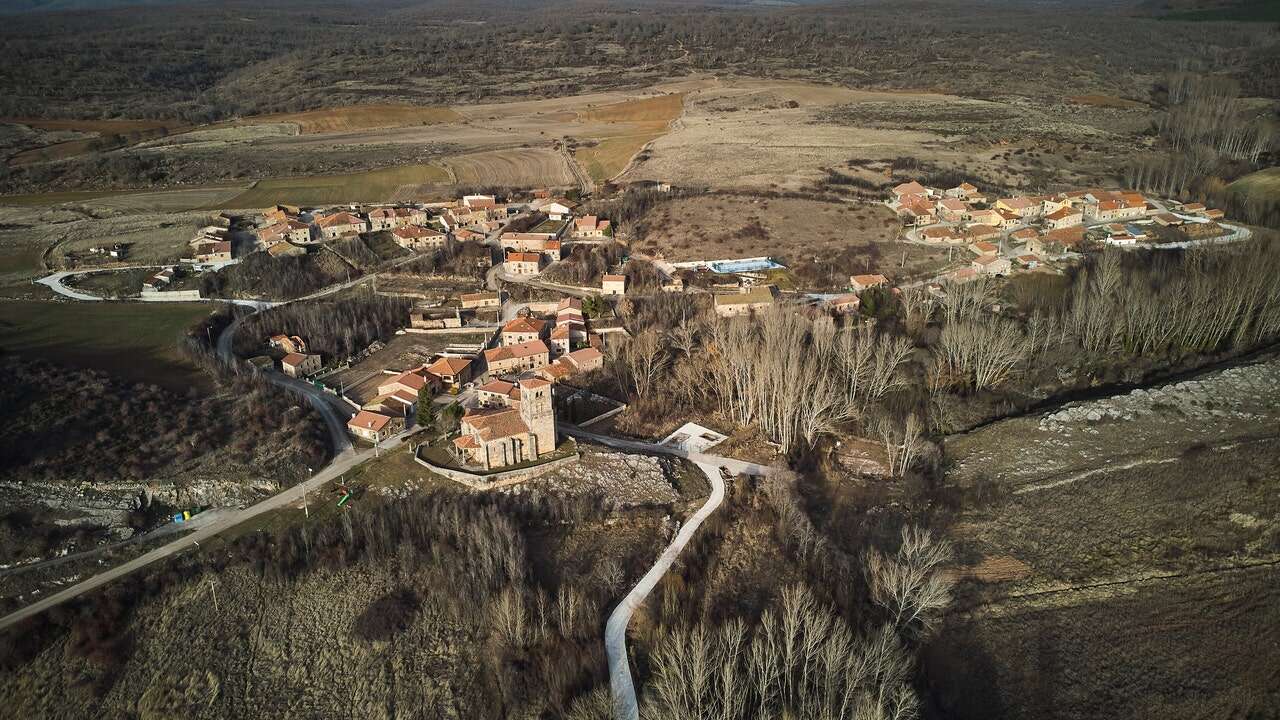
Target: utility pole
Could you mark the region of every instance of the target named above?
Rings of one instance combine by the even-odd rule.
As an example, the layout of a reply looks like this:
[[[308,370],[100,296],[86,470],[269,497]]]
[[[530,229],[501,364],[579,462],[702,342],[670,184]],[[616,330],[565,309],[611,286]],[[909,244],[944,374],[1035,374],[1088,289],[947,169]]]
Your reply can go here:
[[[308,473],[307,481],[304,482],[304,516],[309,519],[308,489],[309,482],[312,476],[312,468],[308,467],[307,469]]]
[[[209,579],[209,585],[211,590],[214,606],[215,604],[215,612],[218,612],[218,604],[216,596],[216,589],[214,579],[211,575]]]

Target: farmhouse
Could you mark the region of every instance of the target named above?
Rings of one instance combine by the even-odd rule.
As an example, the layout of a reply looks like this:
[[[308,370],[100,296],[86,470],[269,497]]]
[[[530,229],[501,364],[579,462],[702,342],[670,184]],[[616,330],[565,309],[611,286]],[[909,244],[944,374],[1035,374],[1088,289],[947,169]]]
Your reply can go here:
[[[282,372],[289,377],[298,378],[307,377],[321,370],[321,356],[314,354],[288,353],[281,361]]]
[[[471,293],[459,295],[461,306],[464,309],[497,308],[501,306],[501,300],[499,292],[481,292],[479,293]]]
[[[201,264],[224,262],[232,260],[232,244],[229,240],[219,242],[209,242],[196,245],[193,249],[193,258],[196,263]]]
[[[365,220],[349,212],[343,211],[319,217],[316,221],[316,225],[322,237],[330,240],[339,238],[345,235],[359,234],[368,231],[368,225]]]
[[[573,236],[581,238],[601,238],[608,237],[612,235],[611,225],[609,220],[600,219],[593,215],[586,215],[574,220],[573,227]]]
[[[470,358],[445,356],[440,358],[425,368],[426,372],[438,378],[441,386],[450,393],[457,393],[465,383],[469,382],[472,376],[473,362]]]
[[[460,458],[468,464],[480,466],[487,470],[535,460],[539,457],[554,452],[556,441],[556,425],[551,398],[551,383],[537,378],[519,381],[519,399],[509,399],[510,407],[470,410],[463,416],[460,426],[460,436],[454,440],[454,447]]]
[[[926,196],[929,192],[927,188],[918,182],[912,181],[898,185],[891,190],[900,203],[904,197],[913,195],[922,197]]]
[[[398,245],[414,252],[422,252],[444,248],[448,236],[437,230],[417,225],[403,225],[392,230],[390,234]]]
[[[462,198],[462,202],[465,207],[475,209],[490,209],[497,206],[496,196],[490,195],[473,194],[475,195],[466,195]]]
[[[377,386],[379,396],[403,393],[407,396],[412,396],[412,402],[416,402],[418,395],[425,387],[428,392],[433,394],[439,390],[440,384],[440,378],[428,371],[425,365],[396,374]]]
[[[626,277],[623,275],[611,274],[603,275],[602,284],[602,293],[605,295],[624,295],[626,288]]]
[[[943,191],[947,197],[956,198],[973,202],[980,202],[986,200],[980,193],[977,187],[967,182],[964,182],[957,186]]]
[[[536,252],[508,252],[505,259],[503,269],[508,275],[536,275],[541,269],[543,254]]]
[[[504,346],[517,345],[541,338],[545,333],[548,325],[545,321],[526,316],[519,316],[507,323],[502,327],[500,335],[500,343]]]
[[[968,246],[969,250],[979,256],[993,256],[999,253],[999,247],[991,242],[985,241],[979,241]]]
[[[898,211],[901,221],[907,225],[924,225],[933,223],[935,219],[935,212],[934,205],[922,197],[915,195],[909,195],[902,198]]]
[[[859,311],[860,305],[860,297],[856,294],[852,293],[838,296],[829,301],[828,305],[832,311],[841,314],[853,314]]]
[[[886,286],[889,280],[884,276],[880,274],[868,274],[866,275],[855,275],[850,277],[850,286],[853,291],[859,293],[869,288]]]
[[[427,214],[423,210],[399,207],[384,208],[375,208],[368,213],[370,229],[372,231],[389,230],[411,224],[423,224],[427,222]]]
[[[947,198],[936,201],[936,211],[938,215],[942,220],[952,222],[957,222],[962,220],[968,208],[964,201],[953,198]]]
[[[958,228],[950,226],[935,226],[926,228],[919,233],[923,240],[929,242],[954,242],[963,239],[963,231]]]
[[[1003,218],[997,210],[993,209],[983,209],[981,210],[970,210],[967,214],[967,220],[971,222],[996,227],[1003,225]]]
[[[1049,247],[1061,248],[1064,250],[1070,250],[1082,244],[1084,240],[1084,228],[1080,226],[1064,228],[1046,233],[1043,239],[1044,243]],[[1042,253],[1043,249],[1032,252]],[[1028,250],[1032,250],[1029,245]]]
[[[997,275],[1003,275],[1009,273],[1011,268],[1011,264],[1009,260],[1003,257],[996,255],[981,255],[972,261],[971,266],[976,271],[984,274]]]
[[[997,200],[995,206],[997,210],[1003,210],[1017,217],[1025,220],[1034,219],[1040,216],[1043,210],[1043,203],[1031,198],[1019,196],[1011,198],[1004,198]]]
[[[486,364],[486,372],[493,374],[517,373],[529,370],[535,370],[549,363],[549,349],[545,343],[540,340],[533,340],[525,343],[509,346],[502,346],[483,351]]]
[[[360,410],[347,424],[349,432],[356,436],[371,442],[377,442],[387,439],[404,428],[404,419],[392,417],[378,413],[365,410]]]
[[[540,205],[537,209],[548,216],[550,220],[560,221],[568,219],[572,214],[573,210],[577,208],[577,204],[564,198],[556,198]]]
[[[1044,223],[1047,228],[1051,229],[1055,229],[1080,225],[1083,221],[1083,213],[1079,210],[1068,206],[1064,206],[1044,216]]]
[[[714,295],[714,304],[716,313],[722,317],[733,317],[763,310],[773,305],[776,297],[776,288],[772,285],[761,285],[749,289],[743,288],[739,293],[718,295]]]

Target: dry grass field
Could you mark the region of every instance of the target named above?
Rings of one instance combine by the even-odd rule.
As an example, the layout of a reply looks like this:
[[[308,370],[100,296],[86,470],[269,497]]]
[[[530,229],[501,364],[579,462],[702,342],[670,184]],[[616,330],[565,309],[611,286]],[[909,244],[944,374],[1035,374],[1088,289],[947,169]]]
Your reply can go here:
[[[463,118],[459,113],[450,108],[384,104],[380,105],[362,105],[320,109],[294,113],[280,113],[254,116],[235,121],[234,125],[254,125],[280,123],[288,123],[297,125],[301,134],[317,134],[457,122]]]
[[[715,193],[679,199],[658,205],[642,220],[648,229],[645,239],[637,244],[638,249],[673,262],[764,256],[826,255],[852,245],[892,242],[898,234],[899,224],[893,213],[882,205],[782,198],[768,198]]]
[[[580,115],[585,121],[602,122],[617,127],[619,134],[595,139],[597,144],[577,148],[574,158],[585,167],[593,180],[600,181],[611,179],[626,169],[631,160],[644,146],[664,134],[682,112],[685,93],[670,93],[654,97],[630,100],[583,111]]]
[[[454,156],[444,159],[441,163],[448,168],[455,183],[463,185],[524,187],[568,185],[574,183],[574,177],[563,156],[549,149],[539,148],[515,148]]]
[[[1274,492],[1280,440],[1275,431],[1275,408],[1280,400],[1280,362],[1274,361],[1204,376],[1196,380],[1004,421],[946,441],[947,480],[970,501],[952,529],[962,567],[957,603],[926,667],[952,717],[1071,718],[1250,717],[1280,701],[1280,604],[1275,593],[1280,581],[1280,501]]]

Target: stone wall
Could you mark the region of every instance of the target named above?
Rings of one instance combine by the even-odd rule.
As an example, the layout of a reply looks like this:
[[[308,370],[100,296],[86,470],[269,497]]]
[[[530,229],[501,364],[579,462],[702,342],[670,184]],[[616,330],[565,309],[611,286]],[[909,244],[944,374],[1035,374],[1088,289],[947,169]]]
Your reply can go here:
[[[431,470],[432,472],[476,489],[490,489],[510,486],[524,482],[561,468],[566,465],[578,462],[580,455],[576,452],[570,456],[532,466],[506,471],[487,473],[474,473],[462,470],[440,466],[423,459],[419,454],[415,452],[415,461]]]

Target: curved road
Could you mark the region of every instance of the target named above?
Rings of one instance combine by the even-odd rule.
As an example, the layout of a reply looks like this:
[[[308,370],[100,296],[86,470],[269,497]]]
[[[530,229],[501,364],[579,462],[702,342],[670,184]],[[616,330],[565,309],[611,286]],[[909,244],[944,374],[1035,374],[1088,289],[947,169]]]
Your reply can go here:
[[[561,431],[566,435],[619,449],[673,455],[691,460],[707,475],[712,487],[712,493],[702,507],[691,516],[650,569],[613,610],[606,623],[604,639],[610,674],[610,684],[615,716],[619,720],[639,720],[639,710],[626,647],[626,629],[634,612],[644,601],[701,525],[722,503],[726,489],[720,471],[722,467],[736,474],[766,475],[771,469],[764,466],[730,458],[699,453],[665,445],[621,439],[589,432],[575,426],[562,426]]]
[[[618,720],[639,720],[638,704],[630,669],[626,645],[626,630],[633,613],[644,601],[706,518],[719,507],[724,498],[725,486],[717,465],[697,463],[713,485],[711,495],[701,508],[690,517],[650,569],[614,609],[608,619],[605,629],[605,646],[610,672],[610,684],[615,715]]]
[[[318,492],[325,484],[373,457],[376,451],[372,448],[361,452],[347,452],[307,480],[247,508],[225,511],[214,520],[184,537],[154,549],[132,560],[107,570],[28,605],[0,619],[0,631],[48,609],[130,574],[155,562],[197,547],[199,543],[265,512],[302,504],[305,494]],[[402,433],[379,445],[383,451],[392,449],[402,443],[406,434]],[[318,496],[311,501],[316,502],[324,501]]]

